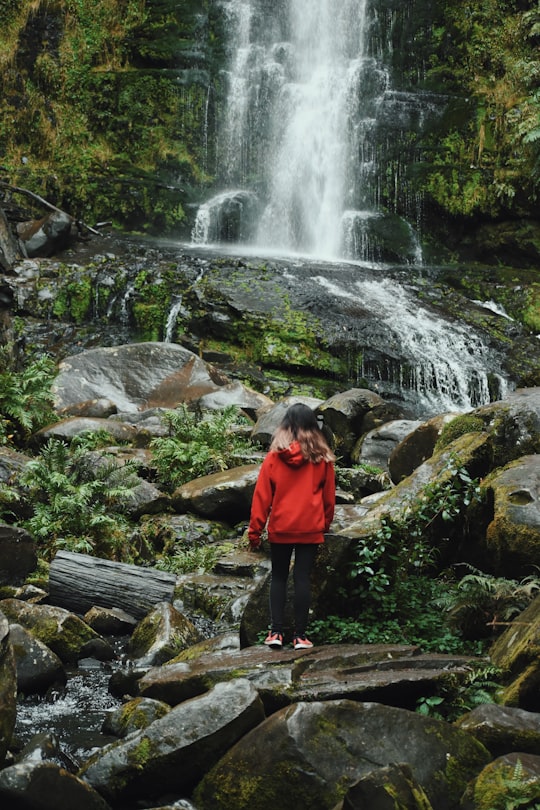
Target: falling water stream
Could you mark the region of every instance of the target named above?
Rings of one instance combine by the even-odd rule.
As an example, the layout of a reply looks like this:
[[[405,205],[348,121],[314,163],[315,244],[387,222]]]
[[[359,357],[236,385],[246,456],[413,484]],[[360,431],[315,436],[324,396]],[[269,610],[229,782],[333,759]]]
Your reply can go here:
[[[229,45],[231,50],[227,105],[221,129],[220,184],[226,188],[200,207],[193,233],[194,241],[201,244],[226,240],[248,242],[262,249],[299,252],[322,258],[376,258],[376,240],[373,225],[381,215],[381,176],[386,170],[380,161],[381,120],[399,117],[387,67],[376,55],[377,4],[366,0],[287,0],[268,5],[256,0],[232,0],[227,4]],[[401,93],[399,105],[418,104],[418,96]],[[418,258],[418,250],[407,248],[412,258]]]
[[[446,102],[433,94],[393,87],[392,54],[397,40],[392,35],[406,17],[408,10],[376,0],[295,0],[227,0],[226,7],[229,60],[227,101],[219,134],[219,161],[216,193],[199,208],[192,235],[194,245],[258,251],[259,255],[296,257],[294,262],[334,262],[337,269],[346,260],[348,277],[355,262],[360,266],[357,283],[340,284],[331,272],[320,279],[320,288],[327,292],[329,316],[337,301],[348,297],[376,315],[396,348],[396,362],[365,362],[359,373],[369,383],[396,394],[406,391],[406,399],[416,398],[416,411],[468,410],[504,393],[506,383],[497,373],[497,365],[481,336],[418,303],[395,282],[380,280],[392,263],[408,266],[411,279],[424,264],[420,239],[422,201],[408,198],[406,187],[407,162],[413,159],[407,147],[427,122],[437,119]],[[373,266],[371,282],[364,272],[366,265]]]

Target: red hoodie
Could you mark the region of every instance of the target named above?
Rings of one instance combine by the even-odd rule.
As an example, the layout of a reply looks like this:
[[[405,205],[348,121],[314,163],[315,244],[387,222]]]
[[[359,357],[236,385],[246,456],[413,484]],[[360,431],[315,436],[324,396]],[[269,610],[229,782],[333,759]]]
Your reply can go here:
[[[271,543],[320,543],[324,541],[323,533],[328,531],[334,515],[335,499],[335,475],[333,463],[325,461],[311,463],[303,457],[298,441],[293,441],[288,448],[275,452],[269,452],[262,463],[253,497],[248,535],[250,542],[256,546],[268,519],[268,538]]]

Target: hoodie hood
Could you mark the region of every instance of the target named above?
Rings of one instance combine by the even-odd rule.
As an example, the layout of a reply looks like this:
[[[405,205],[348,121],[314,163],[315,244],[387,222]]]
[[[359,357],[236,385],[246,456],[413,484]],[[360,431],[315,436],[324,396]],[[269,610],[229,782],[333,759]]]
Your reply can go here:
[[[277,454],[282,461],[291,467],[299,467],[308,462],[307,461],[301,452],[301,448],[299,442],[295,440],[286,448],[278,451]]]

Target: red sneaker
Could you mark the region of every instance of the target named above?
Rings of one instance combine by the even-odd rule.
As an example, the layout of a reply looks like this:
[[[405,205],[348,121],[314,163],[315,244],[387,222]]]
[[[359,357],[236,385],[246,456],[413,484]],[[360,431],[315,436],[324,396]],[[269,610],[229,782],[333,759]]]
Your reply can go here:
[[[281,648],[283,645],[283,636],[280,632],[269,631],[268,635],[265,640],[264,644],[272,648]]]
[[[313,648],[313,643],[305,636],[296,636],[293,640],[293,646],[295,650],[308,649]]]

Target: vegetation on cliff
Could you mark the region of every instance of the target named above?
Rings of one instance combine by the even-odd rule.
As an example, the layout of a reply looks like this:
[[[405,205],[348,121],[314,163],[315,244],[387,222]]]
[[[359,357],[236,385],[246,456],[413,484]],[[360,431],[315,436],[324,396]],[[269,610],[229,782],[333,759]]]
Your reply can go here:
[[[84,221],[110,220],[123,227],[163,233],[188,221],[187,211],[216,173],[215,125],[224,96],[221,75],[226,48],[223,26],[224,5],[211,0],[98,0],[90,7],[81,0],[7,0],[3,5],[3,30],[0,40],[0,151],[4,176],[13,184],[30,188]],[[449,96],[448,110],[439,126],[419,145],[422,161],[408,168],[410,190],[436,203],[426,215],[446,218],[459,233],[457,221],[489,220],[493,218],[533,218],[540,180],[540,61],[538,57],[540,14],[537,4],[526,0],[445,0],[434,5],[418,0],[394,11],[403,19],[395,29],[401,40],[394,43],[394,70],[401,73],[401,82]]]

